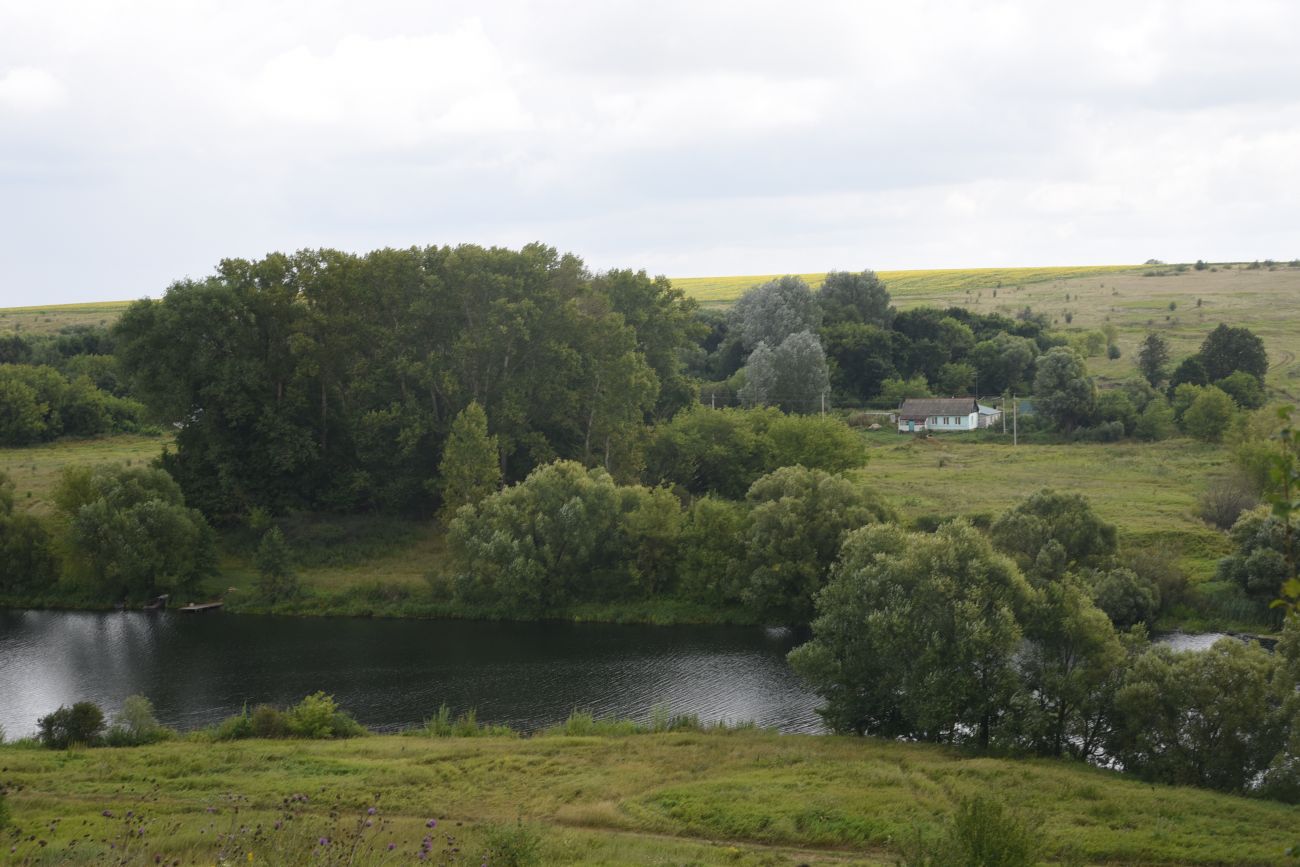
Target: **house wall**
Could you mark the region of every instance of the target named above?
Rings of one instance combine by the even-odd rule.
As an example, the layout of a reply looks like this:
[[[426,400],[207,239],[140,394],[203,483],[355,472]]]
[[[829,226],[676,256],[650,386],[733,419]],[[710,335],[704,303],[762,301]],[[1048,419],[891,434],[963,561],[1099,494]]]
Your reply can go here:
[[[898,431],[907,432],[926,430],[940,432],[967,431],[978,429],[978,413],[974,412],[966,415],[929,417],[923,424],[918,422],[911,428],[907,420],[900,419],[898,425]]]
[[[962,416],[940,416],[927,418],[926,429],[934,431],[965,431],[977,429],[978,423],[978,413],[970,413]]]

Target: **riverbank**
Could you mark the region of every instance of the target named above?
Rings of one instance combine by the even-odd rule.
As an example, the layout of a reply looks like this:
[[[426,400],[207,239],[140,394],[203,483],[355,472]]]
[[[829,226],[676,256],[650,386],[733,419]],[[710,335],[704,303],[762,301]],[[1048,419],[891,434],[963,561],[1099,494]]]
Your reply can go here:
[[[1227,447],[1178,439],[1152,443],[1010,445],[977,437],[944,436],[923,441],[886,431],[861,434],[871,462],[853,476],[884,495],[906,524],[925,527],[959,515],[983,526],[1022,498],[1045,486],[1083,493],[1103,519],[1116,523],[1126,553],[1164,560],[1188,581],[1153,630],[1267,632],[1270,614],[1265,601],[1245,598],[1237,587],[1214,579],[1217,560],[1232,550],[1228,536],[1197,517],[1200,498],[1209,487],[1232,472],[1232,453]],[[755,624],[753,615],[739,608],[723,609],[677,600],[642,600],[581,604],[540,613],[482,608],[451,600],[451,566],[442,529],[431,519],[370,514],[345,516],[296,513],[279,518],[303,594],[269,606],[258,598],[255,553],[260,536],[244,527],[222,529],[219,570],[185,601],[224,600],[226,611],[314,616],[353,616],[630,623],[657,624]],[[50,516],[53,488],[63,467],[75,464],[148,463],[170,442],[167,437],[122,436],[0,449],[0,467],[14,479],[16,504],[43,518]],[[113,600],[88,600],[62,593],[33,597],[0,598],[0,607],[109,610]],[[962,490],[955,500],[943,492]]]
[[[797,736],[743,731],[618,737],[448,738],[373,736],[344,742],[256,741],[213,743],[196,736],[147,747],[54,752],[24,745],[0,746],[0,764],[15,826],[46,841],[43,857],[56,860],[75,839],[79,859],[92,860],[132,822],[146,830],[137,863],[152,863],[153,854],[208,864],[221,848],[213,834],[262,826],[269,849],[287,797],[306,793],[294,832],[312,844],[365,822],[370,805],[386,824],[376,842],[381,855],[391,839],[408,858],[418,847],[432,818],[437,852],[451,833],[462,852],[476,857],[492,835],[536,839],[542,863],[894,864],[897,844],[915,833],[932,836],[962,797],[994,796],[1037,828],[1055,861],[1160,865],[1285,863],[1281,852],[1295,841],[1293,807],[1185,788],[1154,786],[1074,763],[971,757],[955,749],[854,738]]]

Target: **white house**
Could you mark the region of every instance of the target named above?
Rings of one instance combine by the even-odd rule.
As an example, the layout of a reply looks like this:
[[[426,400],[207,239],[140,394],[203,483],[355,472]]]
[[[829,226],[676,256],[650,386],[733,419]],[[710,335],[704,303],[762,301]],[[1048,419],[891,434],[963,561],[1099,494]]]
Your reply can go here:
[[[899,432],[938,431],[973,431],[979,427],[992,425],[993,416],[981,413],[981,408],[974,398],[924,398],[904,400],[897,413]]]

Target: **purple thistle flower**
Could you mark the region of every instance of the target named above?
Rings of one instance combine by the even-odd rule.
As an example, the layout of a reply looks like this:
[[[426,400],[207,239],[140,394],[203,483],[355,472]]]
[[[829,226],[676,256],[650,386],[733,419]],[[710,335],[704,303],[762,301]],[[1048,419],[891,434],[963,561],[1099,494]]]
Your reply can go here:
[[[396,845],[394,842],[390,842],[387,846],[387,850],[389,851],[393,851],[395,849]]]
[[[431,829],[436,828],[437,824],[437,819],[431,819],[427,821],[426,826]]]
[[[327,846],[329,843],[329,839],[326,837],[320,837],[319,840],[319,846]]]
[[[372,806],[367,810],[367,814],[372,816],[376,814],[377,813],[377,809],[376,808]]]
[[[113,818],[113,815],[111,811],[106,809],[102,812],[102,816],[108,818]]]

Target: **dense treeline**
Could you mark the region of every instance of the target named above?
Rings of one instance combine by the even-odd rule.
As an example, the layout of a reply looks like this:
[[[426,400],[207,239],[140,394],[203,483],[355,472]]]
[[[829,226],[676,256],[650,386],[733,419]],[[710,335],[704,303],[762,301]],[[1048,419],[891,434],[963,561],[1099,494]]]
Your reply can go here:
[[[11,334],[0,337],[0,445],[21,446],[66,436],[83,437],[141,430],[143,407],[130,398],[129,389],[118,368],[112,336],[105,327],[72,326],[54,335],[31,335]]]
[[[1007,749],[1111,763],[1151,780],[1252,793],[1300,802],[1300,665],[1300,623],[1291,620],[1275,655],[1235,639],[1224,639],[1205,652],[1177,652],[1147,643],[1143,627],[1122,633],[1099,607],[1107,578],[1083,563],[1105,561],[1113,542],[1096,522],[1074,518],[1057,522],[1062,504],[1046,496],[1003,517],[991,540],[962,521],[946,524],[933,534],[911,533],[889,524],[850,533],[827,585],[817,596],[812,640],[790,654],[791,663],[827,701],[821,713],[833,730]],[[1027,572],[1018,565],[1044,539]],[[1014,558],[994,547],[999,538],[1015,554]]]
[[[864,451],[842,420],[785,416],[774,410],[695,410],[683,413],[656,432],[650,450],[661,455],[661,467],[676,469],[675,488],[619,483],[603,469],[562,461],[538,468],[523,481],[461,507],[449,523],[448,540],[456,574],[448,590],[459,601],[480,608],[541,614],[588,602],[677,599],[723,608],[744,607],[754,619],[806,624],[811,612],[811,597],[823,585],[844,533],[869,522],[892,519],[894,513],[866,488],[836,473],[865,460]],[[733,499],[737,482],[746,486]]]
[[[29,513],[14,508],[12,482],[0,472],[0,592],[0,600],[32,601],[55,597],[101,602],[144,599],[163,593],[195,592],[203,579],[216,573],[216,536],[199,511],[186,507],[179,485],[161,469],[112,465],[93,468],[75,465],[64,468],[54,493],[55,514],[44,522]]]
[[[575,459],[625,475],[634,474],[639,437],[647,421],[667,417],[695,400],[695,388],[682,369],[681,355],[698,328],[689,301],[665,281],[628,270],[592,275],[579,259],[537,244],[518,251],[470,246],[377,251],[361,256],[326,250],[222,262],[213,278],[174,284],[160,301],[141,301],[129,308],[115,328],[119,358],[142,400],[160,417],[177,423],[176,452],[164,462],[192,504],[216,520],[229,521],[257,508],[426,510],[436,503],[440,459],[452,420],[472,401],[483,407],[498,445],[502,477],[511,482],[557,457]]]
[[[876,404],[894,408],[902,398],[949,394],[1027,392],[1034,380],[1036,359],[1048,349],[1066,344],[1065,338],[1050,333],[1047,319],[1026,309],[1015,318],[974,312],[964,308],[920,308],[899,312],[891,306],[887,288],[871,270],[860,273],[832,272],[814,293],[801,278],[789,276],[752,288],[728,312],[703,312],[710,329],[692,360],[691,371],[705,381],[703,393],[752,405],[767,404],[805,411],[817,408],[824,390],[836,405]]]

